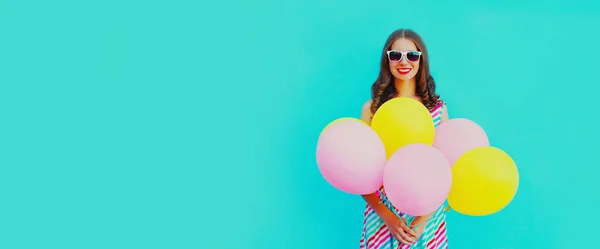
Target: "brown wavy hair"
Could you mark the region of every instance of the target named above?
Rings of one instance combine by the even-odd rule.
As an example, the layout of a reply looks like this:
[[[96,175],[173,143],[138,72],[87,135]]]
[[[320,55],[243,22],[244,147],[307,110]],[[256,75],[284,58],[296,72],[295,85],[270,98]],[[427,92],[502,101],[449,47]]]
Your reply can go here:
[[[420,60],[419,70],[416,75],[416,93],[420,98],[423,104],[430,110],[436,106],[441,96],[435,93],[436,85],[434,80],[430,73],[427,49],[423,40],[415,31],[408,29],[398,29],[389,36],[383,48],[380,65],[380,72],[378,77],[371,87],[371,95],[372,101],[370,109],[374,114],[382,104],[391,99],[397,94],[397,90],[394,84],[394,78],[389,68],[389,64],[387,52],[395,41],[401,38],[405,38],[414,42],[417,48],[422,54]]]

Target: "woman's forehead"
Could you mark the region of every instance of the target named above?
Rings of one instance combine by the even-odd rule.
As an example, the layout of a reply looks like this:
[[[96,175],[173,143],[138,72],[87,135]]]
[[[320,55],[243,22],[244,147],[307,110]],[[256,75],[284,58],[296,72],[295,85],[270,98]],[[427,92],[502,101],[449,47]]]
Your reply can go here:
[[[416,51],[418,50],[417,47],[414,42],[408,39],[402,38],[401,38],[392,43],[391,49],[393,50],[408,51]]]

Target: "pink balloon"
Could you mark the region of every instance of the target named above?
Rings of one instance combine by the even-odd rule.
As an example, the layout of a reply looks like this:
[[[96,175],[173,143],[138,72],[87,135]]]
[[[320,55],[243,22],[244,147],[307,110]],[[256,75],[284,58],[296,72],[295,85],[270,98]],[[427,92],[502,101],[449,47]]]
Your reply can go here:
[[[458,158],[468,151],[477,147],[485,146],[489,146],[489,142],[488,137],[483,129],[476,123],[467,119],[461,118],[454,118],[456,119],[451,119],[442,123],[436,128],[433,146],[441,151],[447,158],[452,167]]]
[[[384,146],[378,135],[367,125],[358,121],[344,120],[331,125],[321,135],[317,144],[316,157],[318,167],[323,177],[334,187],[344,192],[354,194],[369,194],[378,190],[383,185],[383,170],[386,160],[386,154]]]
[[[414,216],[420,216],[432,213],[444,203],[450,191],[452,180],[452,172],[447,160],[441,152],[435,148],[431,146],[423,144],[411,144],[401,148],[390,157],[385,167],[384,174],[384,190],[390,202],[401,212]]]

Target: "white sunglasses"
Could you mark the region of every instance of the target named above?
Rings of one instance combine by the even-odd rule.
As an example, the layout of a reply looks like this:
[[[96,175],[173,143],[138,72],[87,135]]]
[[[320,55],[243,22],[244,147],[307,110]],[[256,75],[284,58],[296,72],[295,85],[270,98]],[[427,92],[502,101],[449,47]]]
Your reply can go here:
[[[402,60],[404,58],[411,62],[415,62],[419,61],[422,52],[416,51],[411,51],[407,52],[395,50],[389,50],[391,51],[387,51],[388,60],[393,62],[397,62]]]

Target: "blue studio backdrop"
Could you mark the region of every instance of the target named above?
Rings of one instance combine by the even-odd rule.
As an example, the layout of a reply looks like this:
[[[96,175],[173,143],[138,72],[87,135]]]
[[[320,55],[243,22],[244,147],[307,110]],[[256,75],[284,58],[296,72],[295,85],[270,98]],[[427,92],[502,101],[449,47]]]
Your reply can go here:
[[[328,185],[316,169],[315,150],[318,134],[327,123],[340,117],[358,117],[378,72],[380,52],[387,36],[397,28],[412,28],[422,35],[430,51],[430,64],[442,98],[448,102],[450,116],[472,119],[485,129],[493,145],[510,153],[519,168],[521,182],[515,200],[501,212],[487,217],[470,217],[451,212],[447,221],[451,248],[484,249],[580,248],[594,242],[596,225],[600,166],[596,128],[599,122],[597,66],[600,50],[597,28],[600,24],[599,3],[591,1],[373,1],[279,1],[273,0],[235,1],[22,1],[0,0],[0,210],[0,248],[79,248],[332,249],[358,248],[364,202],[360,197],[342,193]]]

